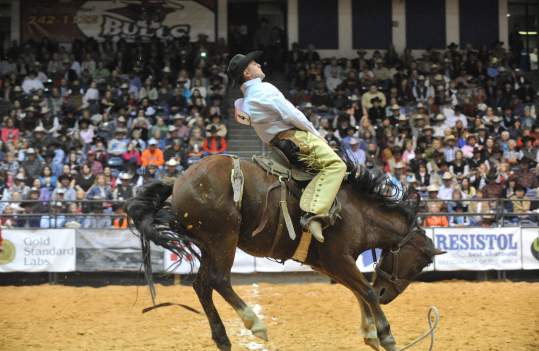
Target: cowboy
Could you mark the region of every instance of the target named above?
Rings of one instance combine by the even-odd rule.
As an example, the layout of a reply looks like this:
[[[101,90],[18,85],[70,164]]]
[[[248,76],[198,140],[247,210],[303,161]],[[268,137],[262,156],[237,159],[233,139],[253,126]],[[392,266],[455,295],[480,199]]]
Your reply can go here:
[[[262,51],[254,51],[245,55],[237,54],[230,60],[227,70],[229,77],[237,84],[241,84],[241,90],[244,97],[235,101],[235,119],[240,123],[252,126],[263,141],[287,150],[289,158],[308,160],[308,167],[318,172],[305,189],[300,200],[300,208],[306,213],[301,219],[301,225],[309,231],[318,242],[324,242],[322,231],[323,226],[327,224],[328,215],[346,173],[346,165],[321,136],[304,114],[285,98],[283,94],[273,85],[263,81],[265,75],[256,59],[262,55]]]

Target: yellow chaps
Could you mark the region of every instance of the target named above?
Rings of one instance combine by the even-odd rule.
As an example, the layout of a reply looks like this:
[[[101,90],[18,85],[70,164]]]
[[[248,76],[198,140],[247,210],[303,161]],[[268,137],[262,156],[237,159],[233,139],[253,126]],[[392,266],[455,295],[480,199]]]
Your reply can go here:
[[[303,211],[322,216],[327,216],[343,181],[346,171],[346,165],[330,146],[322,139],[308,132],[297,130],[289,130],[279,134],[277,138],[291,140],[300,150],[299,158],[307,167],[309,171],[317,174],[310,182],[305,189],[300,200],[300,207]]]

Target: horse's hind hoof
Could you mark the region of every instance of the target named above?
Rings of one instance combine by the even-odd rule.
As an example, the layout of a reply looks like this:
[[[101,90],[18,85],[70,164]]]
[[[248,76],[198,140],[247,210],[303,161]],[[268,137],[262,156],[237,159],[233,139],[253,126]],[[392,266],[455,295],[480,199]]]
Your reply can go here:
[[[379,351],[380,349],[380,343],[378,338],[364,338],[364,343],[369,346],[375,350]]]
[[[265,341],[269,341],[268,340],[267,330],[263,329],[265,330],[260,330],[252,331],[253,335]]]

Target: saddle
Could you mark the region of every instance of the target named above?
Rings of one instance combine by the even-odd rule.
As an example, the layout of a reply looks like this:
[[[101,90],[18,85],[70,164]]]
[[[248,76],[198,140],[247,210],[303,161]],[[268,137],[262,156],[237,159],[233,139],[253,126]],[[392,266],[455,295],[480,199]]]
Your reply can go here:
[[[310,173],[291,163],[287,156],[279,149],[275,147],[272,147],[270,152],[267,156],[263,155],[253,155],[253,161],[270,174],[274,175],[285,181],[292,180],[299,182],[307,182],[314,178],[316,174]]]
[[[289,214],[287,197],[290,192],[299,198],[303,189],[309,181],[313,179],[316,175],[307,171],[292,163],[286,155],[277,147],[272,147],[269,155],[254,155],[252,160],[268,173],[275,176],[279,179],[268,188],[261,221],[257,228],[253,231],[252,236],[257,235],[265,229],[269,222],[270,193],[276,188],[280,188],[279,215],[277,231],[272,248],[272,253],[280,240],[285,226],[287,230],[290,238],[293,242],[297,236],[295,232],[293,222]],[[302,235],[295,254],[293,258],[301,262],[305,260],[312,235]],[[333,225],[340,217],[339,213],[341,209],[340,204],[336,199],[329,213],[329,224]],[[290,187],[287,185],[291,181],[298,183],[300,190],[295,186]]]

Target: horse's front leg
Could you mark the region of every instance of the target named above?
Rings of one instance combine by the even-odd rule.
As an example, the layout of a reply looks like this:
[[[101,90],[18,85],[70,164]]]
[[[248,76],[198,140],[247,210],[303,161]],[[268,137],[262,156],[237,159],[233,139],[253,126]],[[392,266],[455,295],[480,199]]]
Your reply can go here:
[[[374,322],[377,337],[381,346],[388,351],[397,351],[395,340],[391,333],[389,324],[379,304],[377,296],[369,283],[357,267],[353,256],[332,256],[320,260],[320,266],[323,271],[342,284],[350,289],[359,300],[363,315],[362,332],[369,337],[364,340],[369,345],[378,351],[378,345],[374,334],[372,326]]]
[[[365,344],[371,347],[376,350],[379,350],[380,342],[378,338],[377,328],[375,322],[374,318],[369,307],[362,298],[359,297],[358,300],[360,306],[361,312],[361,331]]]

